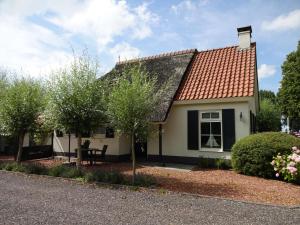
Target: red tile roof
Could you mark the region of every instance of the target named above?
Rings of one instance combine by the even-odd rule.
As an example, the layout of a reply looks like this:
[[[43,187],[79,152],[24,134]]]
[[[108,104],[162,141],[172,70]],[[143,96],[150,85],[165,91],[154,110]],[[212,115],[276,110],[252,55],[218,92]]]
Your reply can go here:
[[[176,94],[175,100],[195,100],[217,98],[238,97],[253,96],[254,94],[256,66],[256,47],[255,43],[252,43],[250,48],[245,50],[241,50],[236,46],[210,50],[198,52],[195,53],[194,57]]]

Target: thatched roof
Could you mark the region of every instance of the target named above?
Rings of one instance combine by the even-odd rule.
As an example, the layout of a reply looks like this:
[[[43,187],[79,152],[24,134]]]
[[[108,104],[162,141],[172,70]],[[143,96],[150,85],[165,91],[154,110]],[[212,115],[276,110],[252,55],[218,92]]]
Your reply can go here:
[[[169,53],[148,57],[132,60],[120,62],[116,64],[115,68],[110,72],[106,74],[103,78],[112,80],[116,78],[122,71],[127,65],[141,63],[142,67],[147,71],[150,76],[156,76],[158,84],[158,92],[160,88],[164,90],[164,92],[156,109],[151,117],[151,121],[156,122],[162,122],[166,120],[169,110],[172,104],[173,100],[189,64],[196,51],[196,49],[182,51]],[[166,85],[169,88],[165,88]]]

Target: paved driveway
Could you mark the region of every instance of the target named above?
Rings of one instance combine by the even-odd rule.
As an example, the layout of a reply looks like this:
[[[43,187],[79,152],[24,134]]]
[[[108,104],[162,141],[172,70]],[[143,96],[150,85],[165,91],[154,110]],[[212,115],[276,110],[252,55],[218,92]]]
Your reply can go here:
[[[28,176],[0,171],[0,224],[68,224],[152,224],[253,224],[300,224],[300,209],[292,209],[235,202],[210,198],[201,198],[176,194],[163,194],[148,192],[141,192],[120,190],[104,188],[96,188],[90,185],[83,185],[71,181],[33,176]]]

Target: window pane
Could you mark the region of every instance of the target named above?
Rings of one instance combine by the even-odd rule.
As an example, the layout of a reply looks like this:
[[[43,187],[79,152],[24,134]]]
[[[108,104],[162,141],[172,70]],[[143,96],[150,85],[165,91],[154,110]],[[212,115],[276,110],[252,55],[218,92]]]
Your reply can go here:
[[[212,147],[215,148],[221,148],[221,136],[215,135],[213,135],[211,136],[213,140],[212,143]]]
[[[201,136],[201,146],[204,148],[210,148],[210,141],[209,140],[210,136]]]
[[[211,118],[216,119],[220,118],[219,117],[219,113],[218,112],[215,112],[211,113]]]
[[[210,123],[208,122],[204,122],[206,123],[201,123],[201,134],[210,134]]]
[[[210,117],[210,113],[202,113],[202,118],[205,119],[209,119]]]
[[[220,136],[221,132],[221,123],[219,122],[212,122],[211,125],[211,129],[212,129],[211,133],[214,134],[219,134]]]

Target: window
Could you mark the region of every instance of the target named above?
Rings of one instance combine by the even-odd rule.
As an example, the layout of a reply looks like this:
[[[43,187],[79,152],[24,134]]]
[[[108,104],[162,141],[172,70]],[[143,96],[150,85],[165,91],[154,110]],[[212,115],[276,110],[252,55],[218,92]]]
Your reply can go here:
[[[220,112],[202,112],[201,115],[201,146],[202,148],[217,149],[221,149],[222,147],[222,133],[221,116]]]

